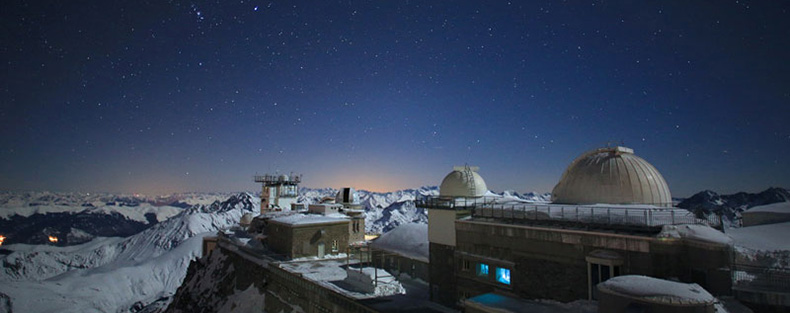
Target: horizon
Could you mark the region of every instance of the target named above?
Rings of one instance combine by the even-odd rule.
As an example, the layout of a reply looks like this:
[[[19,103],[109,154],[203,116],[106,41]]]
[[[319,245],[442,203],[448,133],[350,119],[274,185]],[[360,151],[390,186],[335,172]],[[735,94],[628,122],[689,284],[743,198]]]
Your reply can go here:
[[[490,189],[549,193],[569,164],[585,151],[613,144],[626,145],[658,169],[675,197],[686,197],[705,189],[724,194],[761,191],[772,186],[790,186],[790,164],[782,157],[790,154],[790,67],[784,52],[790,50],[788,3],[558,3],[547,0],[527,3],[327,2],[293,4],[251,1],[219,4],[205,1],[154,3],[33,3],[14,1],[0,15],[7,49],[0,49],[4,85],[0,90],[0,190],[98,191],[156,194],[202,190],[255,190],[252,175],[294,171],[305,175],[305,186],[348,186],[382,192],[437,184],[456,164],[478,165]]]
[[[154,194],[138,192],[104,191],[88,191],[80,190],[70,191],[48,190],[2,190],[0,193],[50,193],[79,194],[92,195],[90,194],[105,195],[130,196],[144,198],[167,197],[182,194],[226,194],[249,193],[255,196],[259,195],[261,191],[256,189],[250,190],[205,191],[180,191],[158,194]],[[707,191],[711,191],[719,195],[731,195],[743,192],[745,193],[756,194],[776,188],[790,190],[782,186],[769,186],[762,189],[756,190],[743,190],[732,192],[722,192],[710,189],[701,189],[691,194],[683,196],[672,194],[672,199],[687,199],[697,194]],[[373,193],[383,194],[409,190],[417,190],[425,188],[434,188],[439,189],[439,185],[423,185],[418,187],[404,188],[391,190],[381,191],[372,190],[350,186],[358,191]],[[512,189],[494,190],[488,188],[488,191],[499,194],[510,191],[523,195],[530,193],[540,195],[551,194],[551,192],[527,191],[520,191]],[[315,190],[332,190],[336,191],[347,186],[335,187],[321,187],[299,186],[300,190],[304,189]]]

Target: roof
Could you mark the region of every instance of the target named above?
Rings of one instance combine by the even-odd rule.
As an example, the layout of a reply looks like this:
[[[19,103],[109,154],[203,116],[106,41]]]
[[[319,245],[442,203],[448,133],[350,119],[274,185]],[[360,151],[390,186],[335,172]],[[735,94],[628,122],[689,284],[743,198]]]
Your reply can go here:
[[[485,182],[481,176],[476,172],[478,169],[477,167],[463,166],[456,166],[453,171],[448,174],[443,180],[440,186],[440,196],[447,197],[480,197],[485,195],[488,190]]]
[[[383,250],[395,253],[405,257],[428,263],[429,259],[428,225],[424,224],[411,223],[401,225],[390,231],[382,235],[369,245],[373,248]]]
[[[774,251],[790,251],[790,241],[786,239],[790,237],[790,222],[770,224],[727,229],[727,234],[732,237],[736,246],[746,248],[753,250]]]
[[[670,304],[713,304],[716,299],[702,287],[694,283],[689,284],[665,280],[646,276],[636,275],[624,275],[615,277],[598,284],[599,291],[606,292],[615,293],[647,301]]]
[[[555,187],[552,192],[552,199],[554,203],[585,204],[605,203],[612,204],[651,204],[663,206],[672,206],[672,200],[670,192],[666,182],[658,170],[648,162],[634,154],[632,149],[624,147],[607,147],[586,152],[574,160],[568,167]]]
[[[790,202],[779,202],[777,203],[758,206],[753,207],[743,212],[744,214],[753,213],[763,212],[774,213],[781,213],[790,214]]]
[[[288,216],[275,218],[269,221],[289,225],[296,226],[307,225],[320,224],[343,223],[348,223],[348,219],[345,215],[339,214],[328,215],[302,214],[296,214]]]

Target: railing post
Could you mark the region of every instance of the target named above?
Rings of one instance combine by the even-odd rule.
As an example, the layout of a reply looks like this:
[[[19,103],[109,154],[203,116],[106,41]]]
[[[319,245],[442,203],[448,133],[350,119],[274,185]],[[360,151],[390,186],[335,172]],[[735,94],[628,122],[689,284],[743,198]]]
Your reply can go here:
[[[675,223],[675,212],[673,209],[671,212],[671,224],[674,225]]]
[[[533,219],[536,220],[537,220],[537,213],[538,213],[537,209],[537,205],[535,205],[534,208],[534,212]]]
[[[611,224],[611,208],[607,208],[607,224]]]
[[[648,226],[649,226],[648,221],[648,216],[647,218],[649,210],[645,210],[644,213],[644,224]]]
[[[576,220],[578,223],[579,219],[578,206],[576,206],[575,209],[575,214]]]
[[[628,209],[625,209],[625,213],[624,224],[629,224],[628,217]]]
[[[565,220],[564,219],[564,206],[561,206],[561,219]]]

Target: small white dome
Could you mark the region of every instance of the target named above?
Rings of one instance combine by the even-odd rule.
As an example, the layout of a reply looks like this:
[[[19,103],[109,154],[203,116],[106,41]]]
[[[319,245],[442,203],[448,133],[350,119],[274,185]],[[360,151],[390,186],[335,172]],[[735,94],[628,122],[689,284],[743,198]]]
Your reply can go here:
[[[339,190],[335,198],[335,203],[346,204],[359,204],[359,198],[357,193],[355,189],[350,187],[346,187]]]
[[[463,166],[456,166],[452,172],[451,172],[445,177],[440,186],[440,196],[445,197],[482,197],[488,190],[486,184],[482,177],[476,172],[478,169],[477,167]]]
[[[289,176],[284,174],[283,174],[279,176],[279,181],[284,182],[289,180]]]
[[[594,150],[583,154],[571,163],[552,192],[552,202],[557,203],[580,204],[594,204],[598,203],[615,204],[650,204],[660,206],[672,206],[672,198],[666,182],[658,170],[645,160],[633,154],[633,150],[625,147],[608,147]]]

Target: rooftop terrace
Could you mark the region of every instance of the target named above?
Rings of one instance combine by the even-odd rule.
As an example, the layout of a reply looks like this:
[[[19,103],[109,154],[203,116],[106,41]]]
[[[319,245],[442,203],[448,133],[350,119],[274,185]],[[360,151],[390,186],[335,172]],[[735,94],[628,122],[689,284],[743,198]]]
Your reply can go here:
[[[720,230],[722,226],[721,219],[717,216],[711,216],[707,218],[698,218],[692,213],[684,209],[641,204],[625,205],[602,204],[588,205],[557,204],[528,202],[510,197],[494,196],[475,198],[454,198],[428,197],[415,200],[416,206],[421,208],[466,211],[474,218],[485,218],[501,220],[512,222],[527,222],[541,224],[563,224],[602,227],[642,229],[653,229],[658,230],[665,225],[692,224],[703,224]]]

